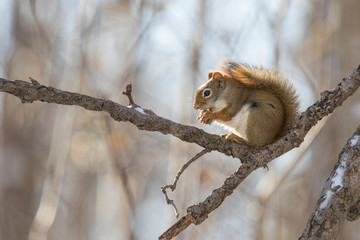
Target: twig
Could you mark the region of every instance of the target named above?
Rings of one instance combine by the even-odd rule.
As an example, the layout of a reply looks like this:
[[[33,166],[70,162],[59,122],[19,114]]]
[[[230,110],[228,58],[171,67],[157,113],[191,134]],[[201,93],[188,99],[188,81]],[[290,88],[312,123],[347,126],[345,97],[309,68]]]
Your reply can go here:
[[[161,187],[161,190],[165,197],[166,202],[168,205],[172,205],[173,208],[175,213],[176,218],[180,217],[179,216],[179,212],[178,211],[175,203],[174,200],[170,199],[167,194],[166,189],[167,186],[170,186],[168,185],[164,185],[166,186]]]
[[[128,97],[129,101],[129,107],[136,110],[137,111],[141,113],[145,113],[153,115],[155,115],[155,114],[152,110],[146,109],[141,108],[139,105],[135,104],[135,103],[132,97],[132,86],[133,85],[129,84],[126,86],[126,90],[121,93],[125,95]]]
[[[134,101],[131,94],[132,94],[132,85],[130,84],[129,83],[126,87],[125,91],[122,92],[122,94],[126,95],[128,97],[129,101],[129,105],[135,107],[139,107]]]
[[[211,150],[207,149],[203,149],[202,151],[198,153],[183,165],[179,170],[172,184],[161,187],[161,191],[162,191],[165,197],[165,199],[168,205],[172,205],[175,211],[176,218],[180,217],[179,216],[179,213],[173,200],[169,199],[168,195],[167,194],[166,189],[169,188],[173,191],[176,189],[176,186],[181,174],[186,170],[188,166],[202,156],[209,152],[211,152]]]
[[[198,153],[182,166],[179,170],[175,178],[174,179],[173,184],[164,186],[165,188],[169,188],[173,191],[175,190],[177,183],[181,174],[185,171],[188,166],[202,156],[209,152],[211,152],[211,150],[207,149],[203,149],[202,151]]]

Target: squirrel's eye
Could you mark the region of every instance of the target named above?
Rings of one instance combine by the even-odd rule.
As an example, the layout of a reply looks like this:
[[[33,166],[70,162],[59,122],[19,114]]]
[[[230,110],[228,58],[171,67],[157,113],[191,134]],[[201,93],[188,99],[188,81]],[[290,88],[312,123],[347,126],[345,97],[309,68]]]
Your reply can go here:
[[[211,90],[207,89],[206,88],[203,92],[203,95],[205,98],[210,97],[211,93]]]

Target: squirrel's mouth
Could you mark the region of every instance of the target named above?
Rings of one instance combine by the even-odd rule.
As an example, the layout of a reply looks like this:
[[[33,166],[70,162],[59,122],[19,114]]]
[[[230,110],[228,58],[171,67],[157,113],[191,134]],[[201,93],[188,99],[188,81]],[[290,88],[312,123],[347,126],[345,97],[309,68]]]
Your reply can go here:
[[[206,110],[212,112],[213,109],[211,108],[207,108],[207,106],[206,105],[194,104],[193,106],[195,110]]]

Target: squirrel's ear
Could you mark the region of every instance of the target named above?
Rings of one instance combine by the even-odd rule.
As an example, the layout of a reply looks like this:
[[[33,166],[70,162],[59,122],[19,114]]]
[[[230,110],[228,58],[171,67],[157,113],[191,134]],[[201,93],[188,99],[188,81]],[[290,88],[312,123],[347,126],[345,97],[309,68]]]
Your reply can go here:
[[[224,77],[222,73],[218,72],[213,72],[212,75],[213,80],[214,80],[217,85],[217,87],[223,89],[224,87]]]
[[[212,77],[214,72],[212,71],[211,70],[208,74],[208,79],[209,81]]]

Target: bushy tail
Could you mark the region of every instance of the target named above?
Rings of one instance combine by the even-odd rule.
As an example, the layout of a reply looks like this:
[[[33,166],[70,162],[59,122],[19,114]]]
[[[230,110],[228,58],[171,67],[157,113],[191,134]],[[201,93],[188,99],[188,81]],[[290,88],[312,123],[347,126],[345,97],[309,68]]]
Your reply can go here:
[[[285,135],[294,122],[299,113],[299,106],[298,97],[291,83],[277,71],[270,71],[265,69],[261,67],[251,67],[247,65],[243,64],[239,64],[229,61],[223,61],[220,67],[223,73],[234,79],[243,82],[241,83],[250,88],[263,89],[267,89],[273,93],[281,102],[284,109],[284,120],[281,131],[279,137]]]

